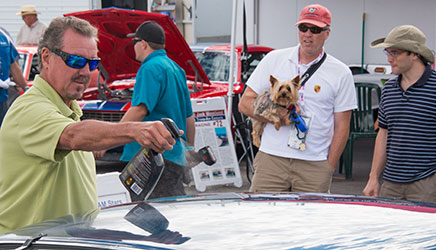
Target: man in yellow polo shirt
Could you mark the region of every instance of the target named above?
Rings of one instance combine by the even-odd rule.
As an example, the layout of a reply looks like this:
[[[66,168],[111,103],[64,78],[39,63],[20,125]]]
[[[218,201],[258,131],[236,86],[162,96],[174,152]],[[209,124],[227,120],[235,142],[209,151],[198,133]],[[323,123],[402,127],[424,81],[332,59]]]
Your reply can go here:
[[[89,85],[91,72],[97,68],[100,60],[97,56],[97,30],[86,21],[73,17],[60,17],[52,21],[39,44],[41,75],[36,77],[33,87],[15,101],[7,113],[0,131],[0,234],[35,223],[67,215],[89,212],[98,209],[95,176],[95,163],[91,151],[105,149],[136,141],[143,146],[147,146],[158,152],[172,149],[175,141],[161,122],[145,122],[109,123],[92,120],[80,121],[81,110],[76,101]]]

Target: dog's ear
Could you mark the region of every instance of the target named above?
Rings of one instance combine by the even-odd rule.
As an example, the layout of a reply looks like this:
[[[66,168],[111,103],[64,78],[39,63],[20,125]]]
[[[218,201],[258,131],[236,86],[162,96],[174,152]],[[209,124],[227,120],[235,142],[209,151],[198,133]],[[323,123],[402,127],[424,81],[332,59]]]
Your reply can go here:
[[[278,81],[274,76],[270,75],[270,80],[272,88],[277,81],[278,83]]]
[[[293,79],[292,80],[293,85],[297,87],[297,89],[300,89],[301,85],[300,84],[300,76],[298,75]]]

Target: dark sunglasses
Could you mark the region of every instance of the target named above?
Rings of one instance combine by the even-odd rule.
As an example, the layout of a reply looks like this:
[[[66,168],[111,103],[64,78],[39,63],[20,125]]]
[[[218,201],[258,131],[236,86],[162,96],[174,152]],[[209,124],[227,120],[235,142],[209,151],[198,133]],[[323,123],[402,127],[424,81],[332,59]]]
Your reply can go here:
[[[143,41],[143,39],[132,39],[133,46],[137,45],[135,44],[141,41]]]
[[[315,26],[309,27],[303,24],[299,24],[301,25],[298,25],[299,32],[300,31],[304,33],[308,31],[309,30],[310,30],[312,34],[318,34],[329,29],[329,26],[324,26],[326,27],[322,28]]]
[[[90,71],[94,71],[98,66],[101,60],[100,58],[94,58],[88,59],[84,57],[67,53],[59,49],[55,49],[53,50],[49,50],[51,51],[55,54],[59,56],[64,61],[66,65],[72,68],[79,69],[81,69],[87,65],[85,64],[89,64],[89,69]]]

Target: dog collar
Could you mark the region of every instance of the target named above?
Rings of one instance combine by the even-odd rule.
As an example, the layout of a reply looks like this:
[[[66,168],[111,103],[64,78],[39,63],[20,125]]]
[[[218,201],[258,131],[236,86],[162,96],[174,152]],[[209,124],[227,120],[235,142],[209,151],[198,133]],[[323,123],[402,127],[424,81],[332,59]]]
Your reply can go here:
[[[276,106],[278,106],[282,108],[288,109],[290,112],[293,108],[294,110],[294,106],[295,105],[291,104],[288,106],[283,105],[275,103],[273,104]]]

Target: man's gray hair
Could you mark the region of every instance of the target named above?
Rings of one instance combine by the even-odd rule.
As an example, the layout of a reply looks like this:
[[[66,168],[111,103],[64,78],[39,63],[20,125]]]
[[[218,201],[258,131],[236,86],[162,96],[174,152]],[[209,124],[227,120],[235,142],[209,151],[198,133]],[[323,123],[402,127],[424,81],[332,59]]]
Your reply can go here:
[[[44,47],[50,50],[59,49],[63,49],[63,38],[66,30],[71,29],[75,32],[86,37],[90,37],[98,41],[98,37],[97,36],[98,30],[87,21],[73,16],[69,16],[65,17],[58,17],[52,20],[47,28],[44,33],[39,42],[38,49],[38,56],[39,62],[38,62],[40,70],[42,70],[42,63],[41,52]]]

